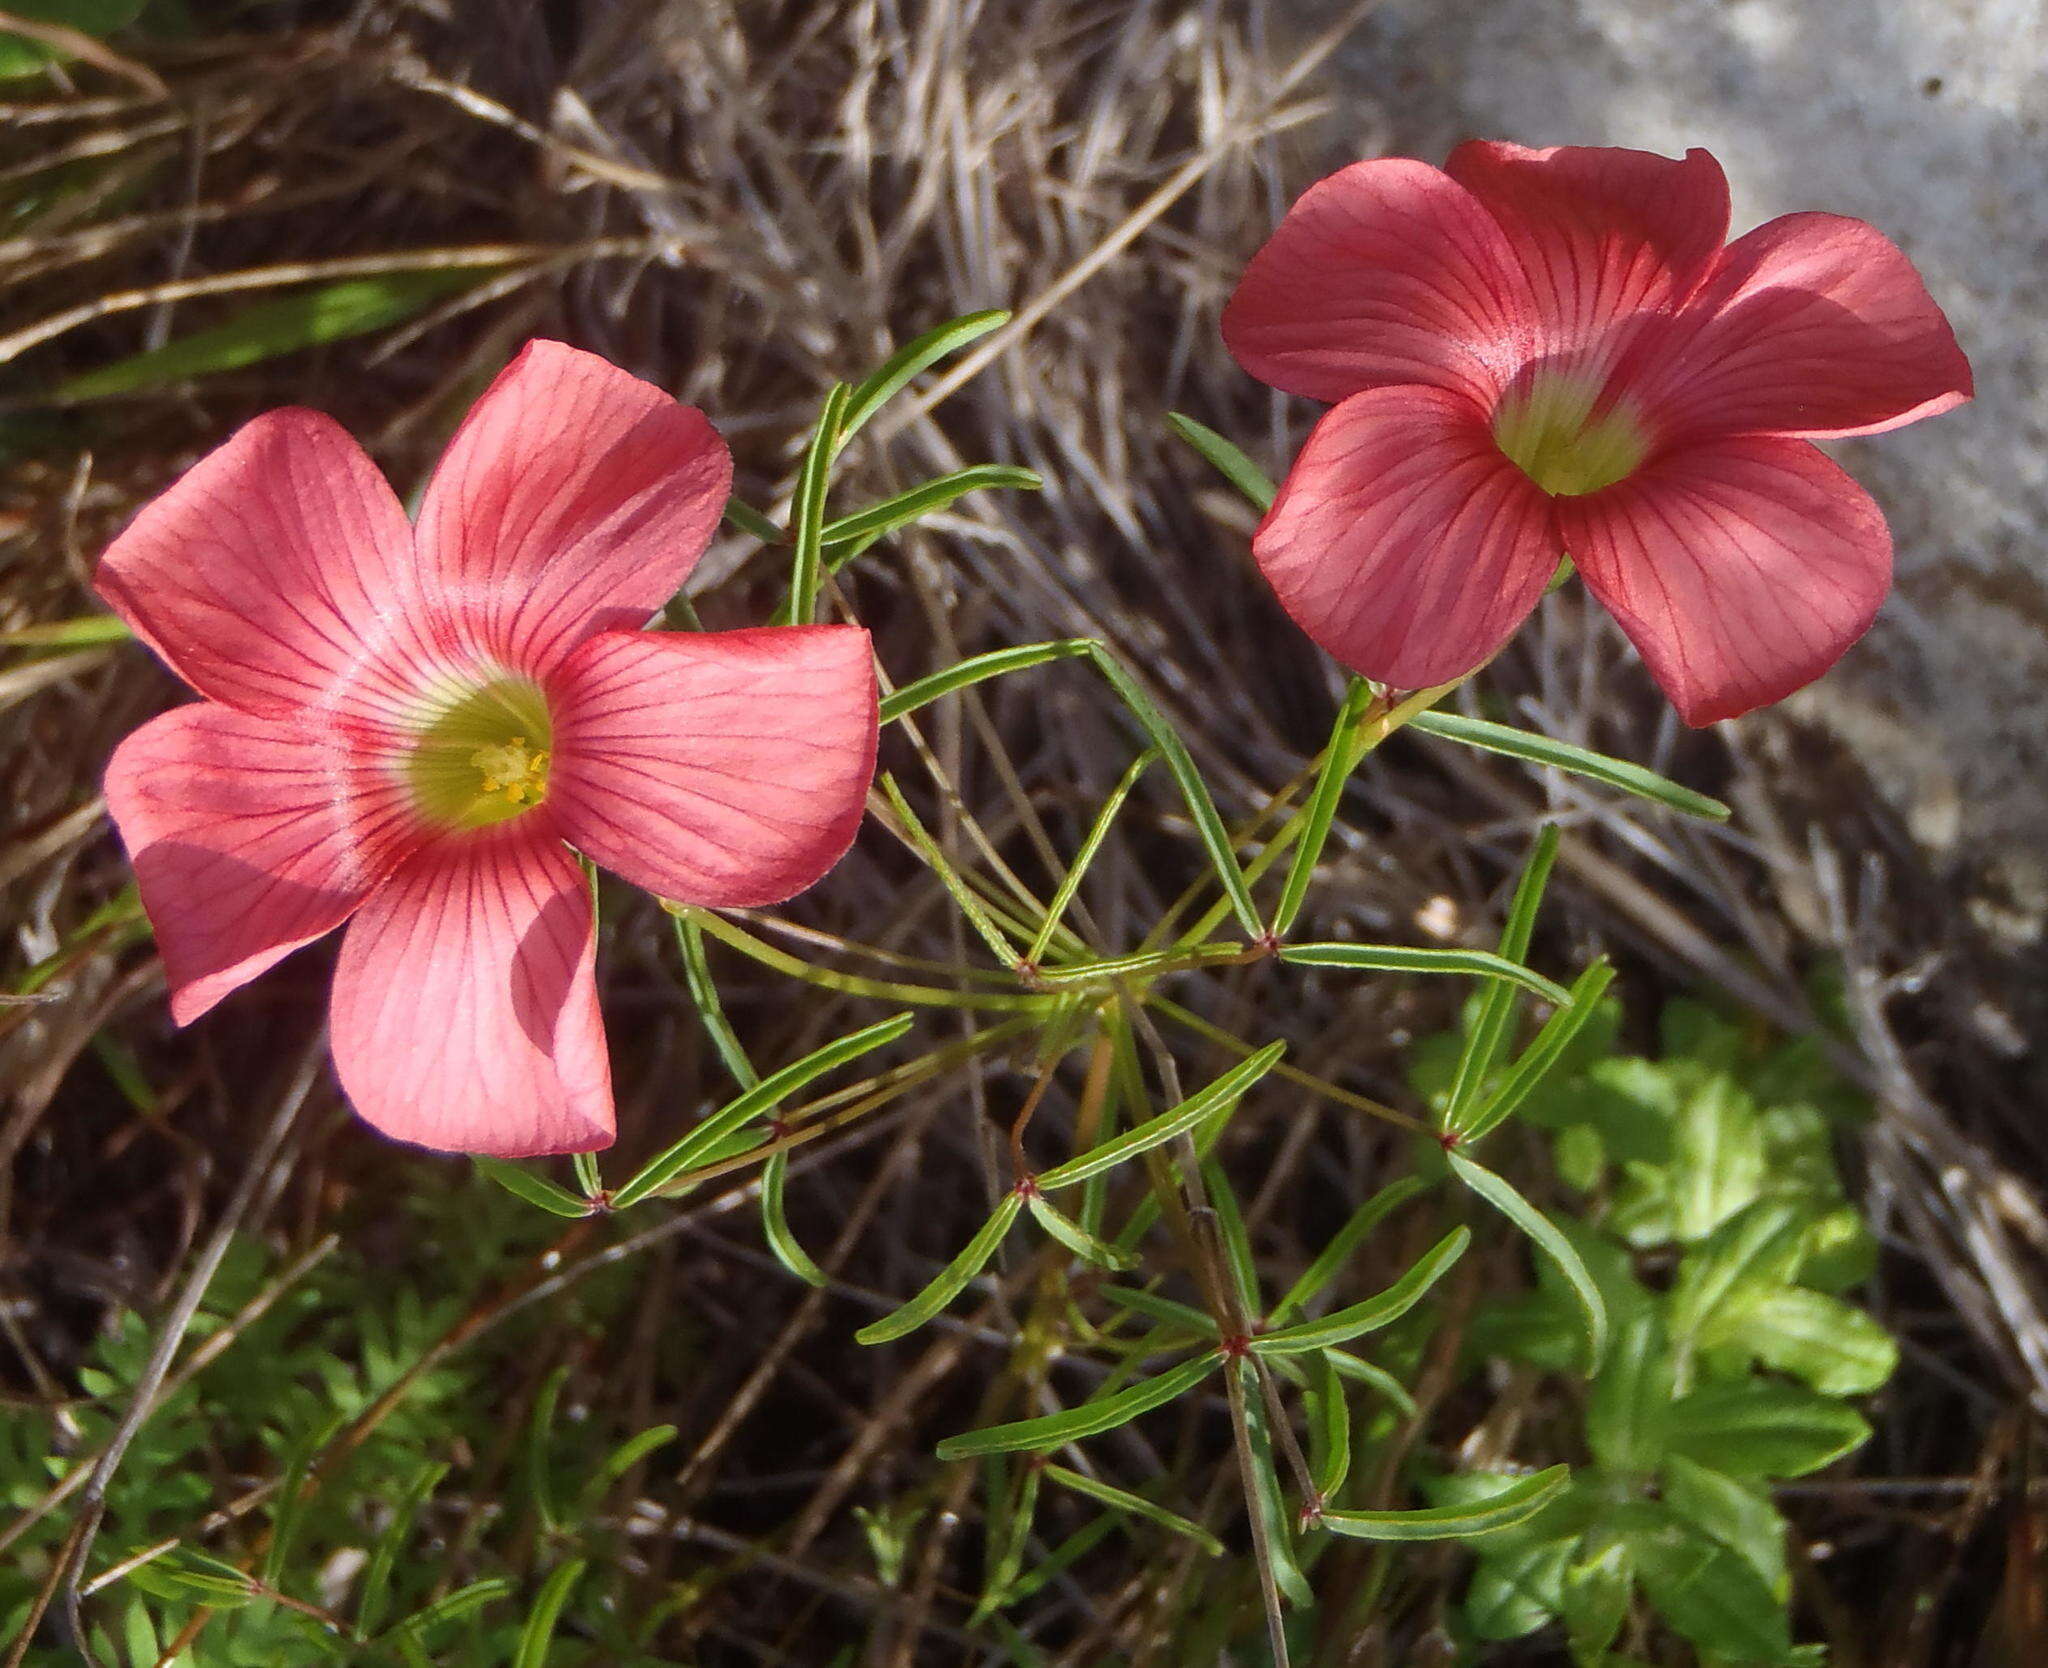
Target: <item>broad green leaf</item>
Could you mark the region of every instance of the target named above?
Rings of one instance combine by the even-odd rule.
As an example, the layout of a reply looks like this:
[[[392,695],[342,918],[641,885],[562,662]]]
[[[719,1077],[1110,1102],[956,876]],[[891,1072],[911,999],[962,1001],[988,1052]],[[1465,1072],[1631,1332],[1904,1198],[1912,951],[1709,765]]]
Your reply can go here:
[[[843,545],[858,539],[873,541],[919,518],[945,508],[970,492],[987,489],[1039,490],[1044,480],[1033,470],[1001,465],[973,465],[935,478],[875,504],[825,524],[820,535],[825,546]]]
[[[1786,1201],[1759,1199],[1723,1221],[1702,1243],[1683,1257],[1669,1300],[1669,1324],[1673,1342],[1682,1352],[1698,1342],[1716,1342],[1763,1291],[1780,1287],[1791,1278],[1801,1255],[1805,1227],[1801,1213]]]
[[[1752,1565],[1716,1541],[1698,1533],[1661,1507],[1645,1503],[1627,1508],[1620,1526],[1628,1534],[1631,1556],[1644,1592],[1666,1623],[1704,1651],[1741,1663],[1772,1664],[1785,1662],[1793,1651],[1784,1605]]]
[[[55,401],[74,402],[150,390],[253,364],[286,354],[387,328],[417,314],[435,302],[473,285],[501,268],[463,267],[407,271],[344,280],[283,295],[248,307],[223,324],[184,336],[153,349],[103,365],[60,383],[50,392]]]
[[[557,1184],[517,1165],[481,1155],[471,1155],[472,1162],[480,1173],[510,1193],[557,1216],[568,1218],[581,1218],[592,1214],[590,1202],[571,1193]]]
[[[1279,951],[1280,959],[1294,964],[1378,971],[1479,976],[1529,989],[1548,1001],[1561,1004],[1568,1000],[1566,989],[1529,969],[1490,952],[1453,948],[1388,946],[1341,943],[1314,943],[1286,946]]]
[[[1039,1174],[1035,1181],[1040,1190],[1051,1191],[1076,1183],[1186,1132],[1212,1114],[1231,1106],[1276,1064],[1286,1049],[1284,1042],[1275,1042],[1259,1050],[1171,1109],[1078,1156]]]
[[[1212,1350],[1161,1374],[1055,1414],[992,1427],[946,1439],[937,1446],[938,1458],[950,1461],[1001,1452],[1047,1450],[1112,1429],[1169,1402],[1198,1385],[1219,1363],[1222,1357]]]
[[[838,444],[842,445],[869,421],[897,392],[938,360],[960,350],[1009,322],[1011,315],[1007,310],[989,310],[959,317],[925,333],[890,356],[881,367],[851,390],[839,423]]]
[[[1216,431],[1177,411],[1168,415],[1168,424],[1251,503],[1262,512],[1269,509],[1276,495],[1276,487],[1239,448]]]
[[[1626,1537],[1607,1529],[1588,1535],[1568,1564],[1564,1576],[1561,1613],[1576,1662],[1601,1662],[1625,1623],[1636,1588]]]
[[[1669,781],[1635,764],[1530,732],[1437,709],[1418,714],[1408,722],[1412,729],[1477,748],[1560,769],[1600,781],[1686,814],[1714,821],[1726,821],[1731,813],[1726,804]]]
[[[1871,1315],[1837,1299],[1804,1288],[1788,1286],[1757,1296],[1727,1328],[1714,1327],[1711,1342],[1743,1348],[1765,1366],[1801,1379],[1817,1391],[1830,1396],[1862,1395],[1878,1390],[1891,1376],[1898,1362],[1897,1343]]]
[[[541,1588],[521,1630],[514,1657],[513,1668],[545,1668],[549,1652],[562,1610],[586,1571],[587,1561],[578,1557],[552,1570]]]
[[[1420,1177],[1403,1176],[1383,1188],[1358,1207],[1284,1295],[1272,1308],[1267,1317],[1269,1326],[1286,1325],[1286,1318],[1311,1302],[1345,1266],[1375,1228],[1399,1206],[1426,1189]]]
[[[1005,1195],[994,1212],[960,1253],[917,1295],[896,1310],[856,1332],[856,1341],[870,1345],[892,1341],[918,1329],[940,1313],[990,1260],[1022,1208],[1024,1197],[1015,1190]]]
[[[1668,1450],[1734,1477],[1792,1478],[1816,1471],[1860,1446],[1871,1433],[1863,1418],[1841,1402],[1798,1386],[1753,1379],[1705,1384],[1673,1404],[1666,1417]]]
[[[1193,1541],[1212,1557],[1223,1557],[1225,1548],[1211,1533],[1197,1524],[1138,1495],[1054,1463],[1042,1467],[1046,1479],[1103,1504],[1118,1512],[1139,1518]]]
[[[1466,1621],[1478,1638],[1489,1641],[1504,1641],[1521,1638],[1550,1623],[1562,1611],[1564,1579],[1580,1537],[1575,1532],[1569,1536],[1505,1546],[1497,1551],[1491,1540],[1479,1549],[1480,1559],[1467,1591],[1463,1607]],[[1498,1539],[1508,1542],[1513,1532]]]
[[[1688,1098],[1677,1123],[1671,1187],[1674,1233],[1688,1245],[1707,1237],[1728,1218],[1758,1197],[1770,1176],[1763,1131],[1754,1102],[1732,1079],[1718,1073],[1709,1075],[1699,1090]]]
[[[1677,1454],[1667,1457],[1662,1472],[1661,1501],[1672,1514],[1751,1563],[1781,1602],[1789,1591],[1785,1520],[1773,1505],[1766,1485],[1745,1483]]]
[[[1588,1327],[1590,1355],[1596,1371],[1605,1351],[1608,1312],[1601,1291],[1576,1249],[1558,1228],[1501,1177],[1453,1151],[1447,1155],[1451,1170],[1467,1185],[1503,1213],[1541,1249],[1568,1281],[1584,1312]]]
[[[1601,1000],[1614,976],[1614,969],[1602,959],[1586,969],[1571,987],[1566,1004],[1552,1014],[1494,1091],[1451,1127],[1465,1141],[1478,1140],[1511,1115],[1556,1067],[1579,1033],[1598,1014]]]
[[[990,678],[1040,665],[1058,659],[1088,657],[1093,646],[1088,639],[1072,639],[1014,646],[977,655],[903,686],[882,700],[879,719],[885,724],[898,720],[946,694]]]
[[[1092,1235],[1058,1210],[1035,1189],[1026,1198],[1034,1218],[1048,1234],[1078,1257],[1103,1268],[1119,1271],[1134,1267],[1140,1259],[1135,1254],[1116,1247]]]
[[[1477,1013],[1466,1039],[1443,1119],[1445,1129],[1455,1129],[1464,1122],[1467,1109],[1485,1089],[1515,1014],[1515,992],[1504,984],[1484,988]],[[1555,824],[1545,824],[1522,870],[1510,905],[1499,945],[1499,958],[1520,966],[1526,959],[1536,917],[1558,849],[1559,835]],[[1564,992],[1551,999],[1563,1003]]]
[[[785,1202],[785,1189],[788,1161],[787,1149],[772,1153],[762,1166],[760,1197],[764,1237],[772,1253],[786,1270],[809,1285],[821,1288],[828,1284],[828,1278],[807,1253],[788,1225]]]
[[[1662,1327],[1653,1313],[1643,1312],[1617,1326],[1614,1343],[1591,1384],[1586,1417],[1587,1442],[1601,1467],[1626,1476],[1652,1473],[1664,1456],[1664,1427],[1673,1396],[1672,1366]]]
[[[1556,1465],[1520,1480],[1478,1501],[1409,1511],[1354,1512],[1326,1510],[1317,1521],[1319,1526],[1348,1537],[1384,1541],[1425,1541],[1466,1539],[1510,1529],[1530,1520],[1570,1482],[1570,1466]]]
[[[1393,1284],[1377,1297],[1340,1309],[1324,1317],[1260,1334],[1251,1340],[1250,1349],[1263,1356],[1298,1354],[1341,1344],[1365,1332],[1385,1326],[1410,1310],[1460,1257],[1470,1242],[1470,1231],[1460,1225],[1445,1236]]]
[[[899,1014],[832,1042],[749,1087],[725,1107],[700,1122],[686,1136],[652,1160],[613,1195],[613,1209],[625,1209],[666,1185],[751,1120],[769,1113],[789,1095],[831,1069],[899,1038],[914,1021],[910,1014]]]

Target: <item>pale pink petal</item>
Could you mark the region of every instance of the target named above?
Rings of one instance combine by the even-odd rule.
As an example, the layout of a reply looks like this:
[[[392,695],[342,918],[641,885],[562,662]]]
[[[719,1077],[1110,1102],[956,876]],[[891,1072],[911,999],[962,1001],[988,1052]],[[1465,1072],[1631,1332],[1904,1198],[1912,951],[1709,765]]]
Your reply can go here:
[[[1484,402],[1514,375],[1529,328],[1530,296],[1504,235],[1466,190],[1436,168],[1401,158],[1355,163],[1308,188],[1250,263],[1222,317],[1227,347],[1250,374],[1286,391],[1332,401],[1372,387],[1415,383],[1459,391]]]
[[[1829,459],[1803,440],[1739,436],[1675,451],[1608,491],[1557,501],[1559,529],[1581,575],[1621,624],[1687,723],[1701,726],[1778,700],[1822,674],[1869,627],[1890,584],[1891,540],[1881,514],[1869,496]]]
[[[1675,306],[1691,294],[1712,267],[1727,235],[1730,209],[1726,177],[1711,154],[1695,148],[1682,160],[1616,147],[1530,147],[1476,140],[1457,147],[1446,161],[1446,172],[1468,189],[1501,225],[1527,275],[1543,334],[1535,352],[1546,355],[1596,345],[1639,312]]]
[[[476,654],[533,677],[541,677],[579,642],[598,631],[640,626],[679,589],[717,526],[731,486],[730,454],[703,414],[594,355],[550,341],[532,341],[482,396],[455,434],[421,501],[418,530],[422,582],[435,599],[435,619]]]
[[[164,963],[174,1019],[185,1025],[295,949],[339,925],[418,842],[421,833],[406,796],[384,768],[338,747],[332,735],[201,701],[166,713],[129,735],[114,753],[104,780],[110,813],[131,858]]]
[[[234,707],[279,718],[296,710],[381,723],[406,704],[434,663],[414,630],[411,533],[402,508],[377,468],[339,425],[318,411],[285,408],[252,420],[144,509],[102,557],[95,580],[101,595],[194,689]]]
[[[1947,320],[1903,252],[1864,221],[1804,212],[1773,220],[1728,247],[1724,260],[1665,343],[1631,375],[1631,386],[1670,437],[1678,438],[1737,433],[1779,433],[1821,438],[1881,432],[1956,407],[1972,397],[1972,373]]]
[[[507,1156],[593,1150],[609,1145],[615,1131],[609,1064],[594,980],[594,911],[584,872],[540,811],[486,833],[442,840],[411,859],[355,914],[343,941],[333,989],[330,1043],[341,1084],[360,1116],[386,1135],[433,1149]]]
[[[877,695],[868,634],[855,626],[814,626],[711,633],[610,633],[583,643],[553,681],[549,691],[555,722],[548,802],[571,843],[624,878],[669,899],[709,906],[749,906],[781,901],[814,883],[846,852],[860,821],[877,746]]]
[[[1253,554],[1290,615],[1337,660],[1367,677],[1405,690],[1432,686],[1474,670],[1494,653],[1538,601],[1563,552],[1551,525],[1550,499],[1495,446],[1484,416],[1466,400],[1440,390],[1412,387],[1369,390],[1338,404],[1315,427],[1255,537]]]

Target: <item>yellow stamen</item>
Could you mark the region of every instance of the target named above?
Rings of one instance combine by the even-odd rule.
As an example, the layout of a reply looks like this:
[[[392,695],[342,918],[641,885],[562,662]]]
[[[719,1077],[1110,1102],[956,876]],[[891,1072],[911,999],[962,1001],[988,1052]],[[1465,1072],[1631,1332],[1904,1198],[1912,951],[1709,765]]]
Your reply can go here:
[[[503,678],[454,696],[423,722],[404,765],[416,804],[432,821],[455,828],[478,829],[522,815],[547,797],[551,725],[541,690],[522,679]]]

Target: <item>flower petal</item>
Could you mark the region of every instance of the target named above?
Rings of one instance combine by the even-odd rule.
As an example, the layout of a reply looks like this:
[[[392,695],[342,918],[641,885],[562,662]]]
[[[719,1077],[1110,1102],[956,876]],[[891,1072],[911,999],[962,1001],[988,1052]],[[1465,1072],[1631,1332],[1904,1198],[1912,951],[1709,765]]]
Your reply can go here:
[[[1333,407],[1312,432],[1254,540],[1254,555],[1291,617],[1335,658],[1369,678],[1403,689],[1430,687],[1473,670],[1493,654],[1538,601],[1561,556],[1546,495],[1498,451],[1481,412],[1460,397],[1427,387],[1371,389]]]
[[[814,883],[845,853],[859,824],[877,747],[877,695],[868,634],[855,626],[814,626],[710,633],[610,633],[584,642],[549,688],[556,726],[548,799],[570,841],[604,867],[666,898],[709,906],[748,906],[782,901]]]
[[[1594,343],[1612,326],[1642,311],[1677,305],[1693,292],[1712,267],[1727,235],[1730,207],[1726,176],[1709,152],[1693,148],[1681,162],[1643,151],[1611,147],[1530,147],[1475,140],[1458,147],[1446,160],[1446,172],[1469,190],[1500,224],[1528,277],[1543,329],[1538,354],[1558,353]]]
[[[594,980],[594,915],[588,885],[573,855],[557,842],[543,812],[496,832],[435,843],[406,863],[358,912],[345,935],[335,977],[330,1029],[337,1074],[357,1113],[386,1135],[433,1149],[510,1156],[599,1149],[615,1133],[609,1064]]]
[[[1250,374],[1289,392],[1332,401],[1377,386],[1419,384],[1456,390],[1483,401],[1499,390],[1517,369],[1516,342],[1526,335],[1531,300],[1504,235],[1468,192],[1438,169],[1404,158],[1356,162],[1307,189],[1252,260],[1223,314],[1222,329],[1229,350]]]
[[[404,795],[382,769],[335,746],[331,738],[209,701],[169,711],[128,736],[114,753],[104,780],[111,815],[129,852],[164,963],[175,1021],[186,1025],[294,949],[336,928],[421,837]]]
[[[476,403],[454,436],[421,501],[418,531],[422,584],[436,599],[436,617],[475,653],[530,676],[543,677],[576,643],[601,630],[639,627],[678,590],[716,528],[729,492],[732,466],[726,446],[702,414],[594,355],[541,339],[530,343]]]
[[[409,699],[434,657],[416,637],[412,612],[412,536],[401,505],[372,462],[337,423],[317,411],[284,408],[252,420],[145,508],[103,556],[95,579],[100,594],[195,690],[233,707],[278,718],[299,710],[380,722]]]
[[[1972,373],[1946,318],[1901,250],[1864,221],[1806,212],[1775,219],[1728,246],[1723,262],[1636,383],[1639,395],[1671,436],[1776,433],[1821,438],[1881,432],[1953,408],[1972,397]]]
[[[1806,442],[1770,437],[1737,437],[1672,453],[1608,491],[1558,502],[1559,527],[1581,575],[1622,626],[1687,723],[1700,726],[1779,700],[1827,670],[1870,625],[1890,584],[1891,541],[1881,513],[1866,493],[1834,463]]]

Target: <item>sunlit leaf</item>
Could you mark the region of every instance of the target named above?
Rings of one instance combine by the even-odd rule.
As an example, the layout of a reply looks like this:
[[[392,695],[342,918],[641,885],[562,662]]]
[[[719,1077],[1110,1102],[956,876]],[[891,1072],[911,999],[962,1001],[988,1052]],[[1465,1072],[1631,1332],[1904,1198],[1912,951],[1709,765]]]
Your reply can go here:
[[[1335,942],[1289,945],[1279,950],[1280,959],[1295,964],[1387,972],[1408,972],[1439,975],[1473,975],[1526,988],[1552,1002],[1563,1004],[1567,999],[1565,988],[1525,967],[1490,952],[1457,948],[1386,946]]]
[[[1570,1467],[1558,1464],[1513,1483],[1499,1492],[1474,1502],[1406,1511],[1359,1512],[1327,1510],[1317,1519],[1318,1526],[1349,1537],[1383,1541],[1425,1541],[1467,1539],[1510,1529],[1529,1520],[1570,1482]]]
[[[1554,767],[1603,782],[1688,815],[1725,822],[1731,814],[1726,804],[1676,784],[1638,765],[1531,732],[1453,713],[1432,710],[1411,718],[1409,728],[1479,749]]]
[[[1171,1401],[1202,1382],[1219,1364],[1222,1357],[1212,1350],[1159,1375],[1058,1413],[978,1430],[943,1440],[936,1448],[939,1458],[950,1461],[992,1453],[1050,1449],[1110,1430]]]
[[[1590,1356],[1596,1370],[1605,1352],[1607,1325],[1606,1304],[1598,1286],[1578,1252],[1556,1226],[1501,1177],[1455,1152],[1447,1155],[1453,1173],[1509,1218],[1553,1263],[1568,1281],[1584,1312],[1588,1328]]]
[[[1024,1197],[1014,1190],[1004,1196],[994,1212],[957,1256],[921,1291],[903,1306],[856,1332],[857,1342],[870,1345],[892,1341],[918,1329],[940,1313],[990,1260],[1019,1213]]]
[[[1277,1041],[1259,1050],[1175,1107],[1078,1156],[1037,1175],[1038,1188],[1049,1192],[1076,1183],[1186,1132],[1216,1111],[1231,1105],[1272,1068],[1285,1051],[1285,1044]]]
[[[1303,1353],[1345,1343],[1352,1338],[1387,1325],[1411,1309],[1463,1253],[1470,1241],[1470,1231],[1461,1226],[1453,1229],[1386,1290],[1375,1297],[1341,1309],[1323,1317],[1260,1334],[1252,1339],[1250,1347],[1257,1354],[1273,1356]]]

